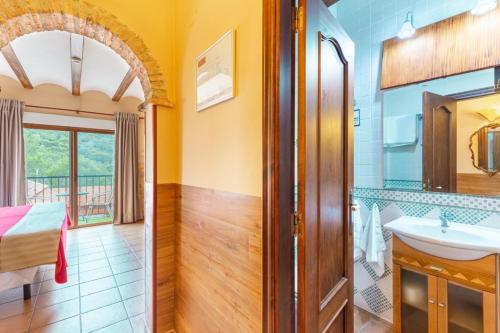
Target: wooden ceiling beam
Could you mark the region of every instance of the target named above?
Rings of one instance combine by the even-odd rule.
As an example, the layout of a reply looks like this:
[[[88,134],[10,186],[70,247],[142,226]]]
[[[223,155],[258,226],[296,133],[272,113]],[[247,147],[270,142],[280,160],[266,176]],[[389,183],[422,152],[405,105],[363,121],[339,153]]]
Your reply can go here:
[[[84,36],[76,34],[70,34],[70,53],[71,69],[72,89],[72,93],[75,97],[80,95],[81,78],[82,72],[83,55],[84,45]]]
[[[126,74],[125,75],[119,86],[112,99],[113,101],[118,102],[122,97],[130,85],[133,81],[135,79],[136,75],[135,71],[130,68]]]
[[[29,89],[34,89],[26,73],[15,52],[10,43],[1,48],[1,52],[9,65],[21,83],[23,87]]]

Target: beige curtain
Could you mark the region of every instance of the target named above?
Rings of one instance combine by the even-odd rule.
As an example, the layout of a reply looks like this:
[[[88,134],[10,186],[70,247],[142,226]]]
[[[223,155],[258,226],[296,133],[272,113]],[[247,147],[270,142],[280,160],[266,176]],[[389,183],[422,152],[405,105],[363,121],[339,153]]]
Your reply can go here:
[[[24,151],[23,122],[22,123],[24,105],[21,101],[4,99],[0,99],[0,207],[22,205],[26,204],[25,171]]]
[[[116,158],[115,162],[114,193],[114,224],[132,223],[143,219],[142,206],[139,200],[138,153],[138,115],[126,112],[120,112],[115,115],[116,124],[115,147],[115,154]]]

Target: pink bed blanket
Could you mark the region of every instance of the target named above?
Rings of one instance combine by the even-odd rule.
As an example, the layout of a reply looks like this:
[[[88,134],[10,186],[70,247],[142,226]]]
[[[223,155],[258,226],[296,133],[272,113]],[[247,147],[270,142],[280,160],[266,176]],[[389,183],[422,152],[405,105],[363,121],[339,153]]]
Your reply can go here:
[[[57,258],[55,270],[55,281],[61,284],[67,282],[67,262],[65,254],[66,238],[68,228],[71,224],[71,220],[67,209],[64,220],[62,222],[59,242]],[[6,207],[0,207],[0,241],[1,243],[2,236],[23,219],[28,213],[32,207],[30,204],[26,206]]]

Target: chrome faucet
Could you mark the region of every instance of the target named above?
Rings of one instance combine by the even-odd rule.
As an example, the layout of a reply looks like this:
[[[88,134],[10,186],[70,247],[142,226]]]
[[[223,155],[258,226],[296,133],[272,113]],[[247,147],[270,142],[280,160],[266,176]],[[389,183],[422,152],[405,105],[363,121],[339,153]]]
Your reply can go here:
[[[441,227],[444,228],[449,228],[450,226],[451,221],[450,220],[450,214],[446,212],[441,212],[439,218],[441,222]]]

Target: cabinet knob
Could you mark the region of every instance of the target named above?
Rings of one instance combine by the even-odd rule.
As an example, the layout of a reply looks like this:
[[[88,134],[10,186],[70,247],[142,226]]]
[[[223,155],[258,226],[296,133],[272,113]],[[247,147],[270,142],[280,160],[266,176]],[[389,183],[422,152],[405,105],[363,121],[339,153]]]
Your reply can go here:
[[[430,304],[435,304],[435,300],[431,299],[429,299],[428,302]]]
[[[445,308],[446,306],[446,305],[442,303],[438,303],[438,306],[442,308]]]

